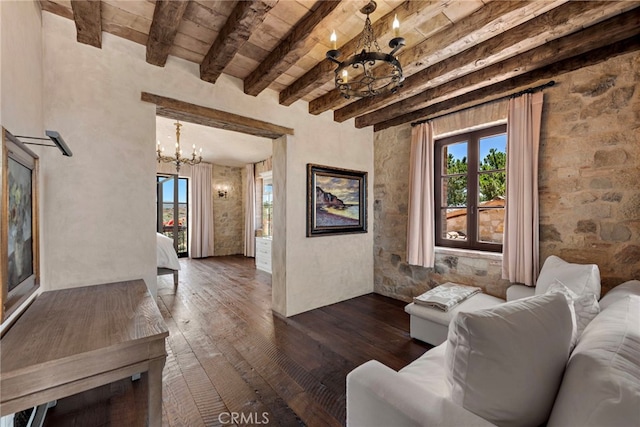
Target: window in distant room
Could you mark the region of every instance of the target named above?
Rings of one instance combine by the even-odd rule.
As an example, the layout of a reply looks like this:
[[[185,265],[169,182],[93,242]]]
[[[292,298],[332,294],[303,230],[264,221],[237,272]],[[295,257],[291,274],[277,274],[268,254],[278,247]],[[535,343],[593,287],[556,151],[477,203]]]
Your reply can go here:
[[[507,145],[506,124],[440,139],[435,142],[435,177],[436,245],[440,246],[500,252],[502,248],[506,194],[506,149]]]

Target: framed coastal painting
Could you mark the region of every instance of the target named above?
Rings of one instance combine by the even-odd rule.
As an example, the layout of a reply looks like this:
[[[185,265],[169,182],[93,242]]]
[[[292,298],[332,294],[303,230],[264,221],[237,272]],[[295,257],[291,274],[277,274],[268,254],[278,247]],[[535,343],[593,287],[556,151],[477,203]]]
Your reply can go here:
[[[0,250],[0,275],[2,282],[2,290],[0,294],[0,319],[3,320],[34,292],[39,286],[38,210],[38,157],[7,130],[2,127],[2,182],[0,202],[1,219],[0,224],[1,245]]]
[[[367,172],[335,168],[312,164],[307,164],[307,237],[335,234],[362,233],[367,233]]]

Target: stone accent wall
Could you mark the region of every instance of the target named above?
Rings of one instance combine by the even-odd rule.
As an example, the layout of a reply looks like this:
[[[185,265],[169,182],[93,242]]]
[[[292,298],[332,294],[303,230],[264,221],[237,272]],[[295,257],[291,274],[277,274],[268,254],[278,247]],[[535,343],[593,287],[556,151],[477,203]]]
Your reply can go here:
[[[545,99],[541,140],[539,186],[541,202],[540,212],[541,258],[554,254],[573,262],[598,264],[604,292],[627,280],[640,278],[640,54],[634,53],[618,57],[601,64],[561,76],[558,85],[550,90]]]
[[[540,153],[540,251],[541,263],[550,255],[557,255],[570,262],[599,264],[604,292],[627,280],[640,278],[640,71],[640,53],[629,53],[590,67],[556,76],[556,86],[545,90]],[[411,126],[407,124],[377,132],[374,136],[374,275],[376,292],[406,301],[438,284],[450,281],[481,286],[487,293],[503,298],[510,283],[501,278],[501,257],[497,255],[438,249],[435,268],[429,269],[408,265],[406,261],[406,246],[408,183]],[[487,111],[468,119],[455,121],[472,127],[478,124],[478,115],[485,115],[484,122],[494,122],[500,113]],[[452,130],[435,124],[437,135]]]
[[[214,255],[217,256],[243,254],[243,232],[244,222],[243,209],[242,168],[217,165],[213,165],[213,201],[214,223]],[[218,186],[227,187],[227,198],[219,198],[217,190]]]

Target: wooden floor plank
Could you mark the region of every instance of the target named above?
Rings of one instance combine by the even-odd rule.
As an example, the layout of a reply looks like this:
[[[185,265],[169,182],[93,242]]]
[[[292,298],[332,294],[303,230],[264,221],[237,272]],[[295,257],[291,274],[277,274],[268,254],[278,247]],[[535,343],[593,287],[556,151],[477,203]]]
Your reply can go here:
[[[180,284],[175,288],[170,276],[159,276],[158,304],[170,332],[167,342],[167,360],[163,374],[163,426],[271,425],[276,426],[340,426],[346,423],[346,374],[362,363],[374,358],[396,370],[403,367],[432,347],[409,338],[409,317],[404,311],[404,302],[373,294],[366,295],[288,318],[281,317],[271,311],[271,275],[255,269],[254,260],[240,255],[199,260],[181,259]],[[83,395],[61,400],[47,426],[86,425],[145,425],[135,405],[145,406],[145,389],[129,379]],[[82,415],[88,409],[94,413],[90,416]]]

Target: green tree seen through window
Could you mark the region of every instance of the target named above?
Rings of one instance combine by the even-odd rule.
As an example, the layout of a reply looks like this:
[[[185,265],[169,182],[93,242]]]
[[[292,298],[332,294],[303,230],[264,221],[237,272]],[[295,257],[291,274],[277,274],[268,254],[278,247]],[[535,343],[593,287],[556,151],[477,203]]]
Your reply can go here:
[[[500,196],[504,197],[506,189],[506,175],[504,171],[506,164],[506,153],[491,148],[480,164],[480,171],[488,171],[479,175],[480,201],[488,201]],[[455,176],[447,179],[447,206],[456,207],[466,206],[467,202],[467,176]],[[453,154],[449,153],[447,159],[447,174],[466,174],[468,170],[468,164],[466,156],[461,159],[454,158]]]

